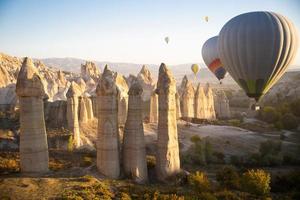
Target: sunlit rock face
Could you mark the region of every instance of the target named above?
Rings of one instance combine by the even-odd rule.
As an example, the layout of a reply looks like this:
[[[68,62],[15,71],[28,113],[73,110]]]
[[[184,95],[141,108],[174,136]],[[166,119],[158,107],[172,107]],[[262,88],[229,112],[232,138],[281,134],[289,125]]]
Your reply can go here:
[[[194,88],[192,84],[188,79],[184,87],[182,88],[181,103],[181,111],[182,117],[189,118],[194,118],[194,103],[195,93]]]
[[[72,82],[70,87],[66,95],[67,97],[67,116],[68,128],[70,131],[72,133],[75,146],[77,148],[81,146],[80,131],[78,117],[79,99],[80,93],[81,95],[80,87],[74,82]]]
[[[176,100],[176,118],[177,120],[181,118],[182,117],[180,105],[180,97],[178,93],[177,92],[175,96]]]
[[[137,79],[140,84],[141,85],[143,89],[142,100],[145,101],[149,101],[153,92],[155,87],[155,83],[150,71],[149,72],[148,68],[144,65],[141,70],[137,76]]]
[[[157,178],[160,180],[164,180],[168,177],[173,175],[179,172],[180,168],[179,148],[177,131],[176,110],[176,100],[175,96],[176,92],[176,83],[171,71],[167,68],[165,64],[161,64],[159,71],[159,75],[158,79],[156,92],[158,95],[159,110],[158,129],[157,151],[156,160],[156,166]]]
[[[199,83],[196,90],[195,95],[195,118],[202,119],[206,119],[207,113],[206,115],[207,109],[207,98],[205,94],[203,86]]]
[[[97,96],[98,134],[97,145],[97,167],[100,173],[108,177],[113,179],[118,178],[120,174],[119,141],[119,136],[118,113],[118,104],[119,90],[117,87],[115,80],[115,74],[106,66],[100,80],[96,90]]]
[[[158,121],[158,97],[156,93],[154,91],[152,95],[151,94],[150,105],[149,121],[151,123],[157,123]]]
[[[16,93],[19,99],[20,109],[20,164],[22,172],[44,172],[48,171],[48,161],[49,163],[48,151],[47,136],[45,127],[44,114],[44,109],[43,100],[45,93],[43,84],[42,79],[32,61],[30,58],[25,58],[23,62],[22,66],[18,75],[16,86]]]
[[[145,183],[148,178],[147,172],[146,153],[145,145],[143,124],[142,113],[142,98],[141,98],[143,90],[141,86],[137,81],[130,87],[129,94],[129,101],[128,114],[125,126],[123,144],[123,165],[125,174],[133,179],[136,183]]]
[[[206,110],[205,114],[206,112],[206,119],[216,119],[216,116],[214,106],[214,101],[213,92],[209,84],[206,84],[205,90],[205,94],[207,98],[207,103]]]
[[[100,77],[100,71],[98,67],[97,67],[95,63],[87,61],[86,62],[86,63],[81,65],[81,76],[86,82],[90,80],[91,79],[92,79],[97,82],[98,82],[98,81]]]
[[[115,84],[117,87],[119,96],[118,97],[118,115],[119,125],[123,126],[125,124],[127,116],[128,104],[128,87],[127,83],[125,79],[121,74],[117,73],[115,73],[114,76],[114,80]]]
[[[229,101],[224,91],[220,90],[221,91],[216,91],[214,94],[214,107],[217,119],[226,119],[231,117],[229,103]]]

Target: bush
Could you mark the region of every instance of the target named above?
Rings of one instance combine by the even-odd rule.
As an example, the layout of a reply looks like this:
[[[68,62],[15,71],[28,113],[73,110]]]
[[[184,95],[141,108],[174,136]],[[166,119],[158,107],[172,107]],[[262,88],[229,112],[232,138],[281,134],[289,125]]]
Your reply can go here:
[[[300,191],[300,172],[298,171],[293,171],[286,174],[278,174],[273,177],[271,183],[272,192],[287,192]]]
[[[267,122],[269,123],[273,123],[277,122],[280,118],[280,113],[274,108],[270,106],[268,106],[264,107],[261,111],[260,116],[262,120]]]
[[[284,129],[290,130],[295,129],[298,127],[298,120],[293,114],[287,113],[288,114],[284,114],[282,117],[281,121]]]
[[[242,175],[241,181],[241,185],[243,190],[252,194],[260,196],[265,196],[269,194],[270,192],[270,183],[271,179],[270,174],[264,171],[265,170],[261,170],[257,169],[259,170],[249,170]]]
[[[74,143],[73,136],[69,136],[68,143],[67,147],[68,151],[73,151],[74,147]]]
[[[220,185],[225,188],[232,189],[238,189],[239,187],[239,176],[235,169],[231,166],[226,166],[221,169],[221,170],[216,173],[216,178]]]
[[[8,158],[4,158],[0,157],[0,173],[3,172],[7,173],[8,172],[18,172],[20,169],[19,162],[16,161],[18,160]]]
[[[188,176],[188,184],[193,187],[195,191],[200,193],[202,192],[206,192],[210,190],[210,183],[208,179],[208,178],[204,172],[198,171],[194,173],[193,173]]]
[[[190,139],[191,142],[195,144],[196,144],[200,142],[201,142],[201,138],[197,135],[193,135]]]

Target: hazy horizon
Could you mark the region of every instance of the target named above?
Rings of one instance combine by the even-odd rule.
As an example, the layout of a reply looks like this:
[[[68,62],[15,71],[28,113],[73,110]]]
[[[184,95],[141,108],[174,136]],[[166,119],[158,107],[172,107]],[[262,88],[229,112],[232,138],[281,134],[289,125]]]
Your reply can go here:
[[[267,10],[277,12],[286,16],[294,23],[299,33],[300,23],[300,2],[296,0],[279,1],[275,0],[261,1],[257,0],[249,2],[228,0],[225,5],[223,1],[199,1],[193,0],[181,2],[167,1],[132,1],[128,2],[118,1],[109,2],[105,1],[91,1],[87,2],[78,0],[74,1],[42,1],[32,0],[24,1],[18,0],[14,1],[0,0],[0,41],[1,45],[0,51],[15,56],[22,57],[27,56],[40,59],[49,58],[75,58],[107,62],[147,64],[158,64],[164,62],[170,65],[178,65],[188,63],[203,63],[201,52],[203,43],[209,38],[218,34],[224,24],[233,17],[242,13],[260,10]],[[300,66],[300,51],[298,50],[293,66]],[[170,41],[167,45],[164,40],[165,35],[170,37]],[[205,15],[209,17],[208,23],[204,19]]]

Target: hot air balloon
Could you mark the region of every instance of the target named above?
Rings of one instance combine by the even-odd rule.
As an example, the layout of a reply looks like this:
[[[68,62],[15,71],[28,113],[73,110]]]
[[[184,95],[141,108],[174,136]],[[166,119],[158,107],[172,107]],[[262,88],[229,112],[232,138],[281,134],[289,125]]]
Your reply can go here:
[[[204,19],[207,23],[209,21],[209,17],[207,16],[205,16]]]
[[[202,48],[202,56],[205,63],[208,67],[211,72],[214,73],[214,74],[220,82],[221,84],[221,80],[225,77],[226,73],[227,73],[222,64],[219,58],[218,47],[218,35],[207,40],[204,44]]]
[[[164,39],[167,44],[169,43],[169,37],[165,37],[165,39]]]
[[[279,14],[272,12],[250,12],[234,17],[224,25],[220,32],[218,42],[218,46],[220,58],[225,68],[234,79],[246,93],[248,97],[255,98],[256,102],[276,83],[285,72],[287,68],[295,56],[298,44],[297,41],[296,31],[291,21]]]
[[[192,71],[195,75],[196,77],[196,73],[197,74],[199,70],[199,66],[196,64],[192,64],[191,69]]]

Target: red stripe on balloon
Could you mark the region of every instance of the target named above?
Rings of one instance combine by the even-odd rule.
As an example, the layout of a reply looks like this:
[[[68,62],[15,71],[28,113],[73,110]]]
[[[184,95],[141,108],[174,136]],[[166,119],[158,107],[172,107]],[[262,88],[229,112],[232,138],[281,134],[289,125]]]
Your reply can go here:
[[[208,67],[214,74],[215,72],[215,71],[221,67],[222,67],[222,63],[221,63],[220,59],[216,58],[218,59],[213,60]]]

